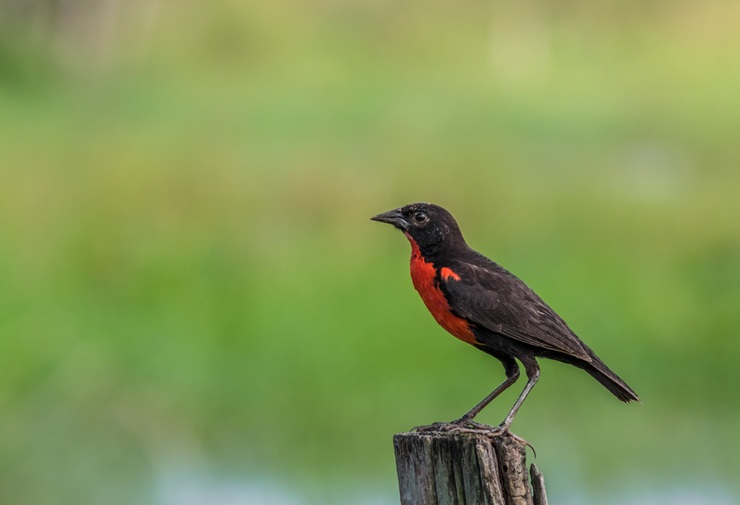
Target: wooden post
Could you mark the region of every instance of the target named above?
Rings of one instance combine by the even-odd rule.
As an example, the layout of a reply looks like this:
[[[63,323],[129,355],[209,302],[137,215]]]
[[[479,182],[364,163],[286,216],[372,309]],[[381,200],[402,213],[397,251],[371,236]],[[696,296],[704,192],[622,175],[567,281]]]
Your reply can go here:
[[[401,505],[547,505],[543,476],[533,464],[527,472],[525,447],[515,439],[508,435],[492,436],[486,432],[458,433],[430,432],[419,433],[398,433],[393,437],[401,499]]]

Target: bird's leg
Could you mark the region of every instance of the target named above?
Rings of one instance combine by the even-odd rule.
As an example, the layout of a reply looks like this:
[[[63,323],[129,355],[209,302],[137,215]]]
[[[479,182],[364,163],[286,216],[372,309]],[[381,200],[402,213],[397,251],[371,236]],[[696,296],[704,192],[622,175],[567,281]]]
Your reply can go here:
[[[528,382],[512,408],[504,420],[498,427],[507,432],[515,416],[525,399],[540,377],[540,369],[534,357],[529,357],[521,360],[525,367],[525,370],[528,378]]]
[[[491,392],[491,393],[459,419],[451,423],[463,425],[468,424],[478,425],[472,421],[474,417],[482,411],[489,403],[517,381],[520,375],[519,368],[516,362],[513,358],[500,358],[504,367],[507,378],[504,382]]]
[[[464,415],[460,418],[451,422],[439,422],[424,426],[418,426],[412,429],[412,431],[421,432],[444,431],[497,431],[498,427],[494,427],[484,424],[474,422],[473,419],[480,411],[502,392],[508,388],[518,379],[520,374],[518,366],[516,362],[513,358],[505,357],[498,357],[504,366],[507,377],[505,381],[500,385],[491,393]]]
[[[490,394],[461,418],[448,423],[437,423],[427,426],[416,427],[412,431],[423,432],[479,433],[483,433],[489,437],[496,437],[504,435],[512,438],[522,445],[528,446],[534,451],[534,447],[524,439],[510,432],[509,429],[514,417],[525,399],[538,380],[540,375],[539,367],[534,357],[526,357],[522,360],[528,378],[528,382],[509,413],[501,424],[495,427],[475,422],[472,419],[495,398],[517,380],[520,374],[515,359],[501,358],[508,378]]]
[[[521,360],[525,367],[525,371],[529,380],[514,405],[502,423],[496,427],[476,423],[471,419],[477,414],[494,398],[504,390],[515,382],[519,375],[518,367],[516,373],[508,377],[506,381],[460,419],[449,424],[443,431],[464,432],[477,432],[484,431],[488,436],[493,437],[504,435],[508,436],[519,442],[520,444],[529,446],[534,452],[534,447],[524,439],[510,432],[509,428],[515,416],[525,399],[540,377],[540,369],[534,357],[526,357]]]

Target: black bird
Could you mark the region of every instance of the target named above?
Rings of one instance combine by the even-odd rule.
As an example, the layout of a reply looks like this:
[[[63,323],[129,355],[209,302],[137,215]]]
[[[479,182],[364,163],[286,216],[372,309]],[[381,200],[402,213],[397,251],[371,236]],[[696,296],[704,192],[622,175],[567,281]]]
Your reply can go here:
[[[537,294],[513,274],[467,245],[457,223],[450,213],[442,207],[428,203],[414,203],[376,216],[371,219],[390,224],[403,232],[410,242],[412,250],[410,267],[413,284],[436,321],[455,337],[498,359],[504,366],[506,380],[462,417],[450,423],[437,423],[421,429],[458,429],[467,427],[480,428],[484,426],[473,422],[473,418],[498,395],[517,381],[520,374],[517,360],[523,364],[529,381],[498,429],[507,432],[521,405],[540,377],[540,371],[536,358],[543,357],[573,365],[586,371],[622,402],[640,400],[635,392],[600,360],[597,356]]]

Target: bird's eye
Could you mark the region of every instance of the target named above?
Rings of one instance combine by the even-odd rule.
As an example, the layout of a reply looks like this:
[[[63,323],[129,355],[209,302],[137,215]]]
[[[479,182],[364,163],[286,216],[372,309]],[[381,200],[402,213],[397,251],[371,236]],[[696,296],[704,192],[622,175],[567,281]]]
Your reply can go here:
[[[422,212],[418,212],[414,214],[414,220],[418,223],[422,223],[427,222],[428,218],[426,214]]]

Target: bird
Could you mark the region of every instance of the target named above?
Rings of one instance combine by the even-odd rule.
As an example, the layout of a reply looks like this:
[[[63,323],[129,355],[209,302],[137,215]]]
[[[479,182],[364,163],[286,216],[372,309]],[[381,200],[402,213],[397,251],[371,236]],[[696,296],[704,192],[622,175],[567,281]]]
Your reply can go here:
[[[575,366],[587,372],[618,399],[624,402],[639,401],[638,395],[583,342],[557,313],[520,279],[500,265],[468,246],[454,217],[444,207],[420,201],[374,216],[371,220],[389,224],[403,232],[411,246],[410,272],[413,285],[436,322],[455,337],[498,359],[503,366],[506,380],[460,418],[450,422],[417,427],[415,431],[488,429],[508,433],[515,416],[541,375],[537,358],[546,358]],[[475,422],[474,418],[493,400],[517,381],[520,375],[518,362],[522,363],[528,381],[511,409],[497,428]]]

